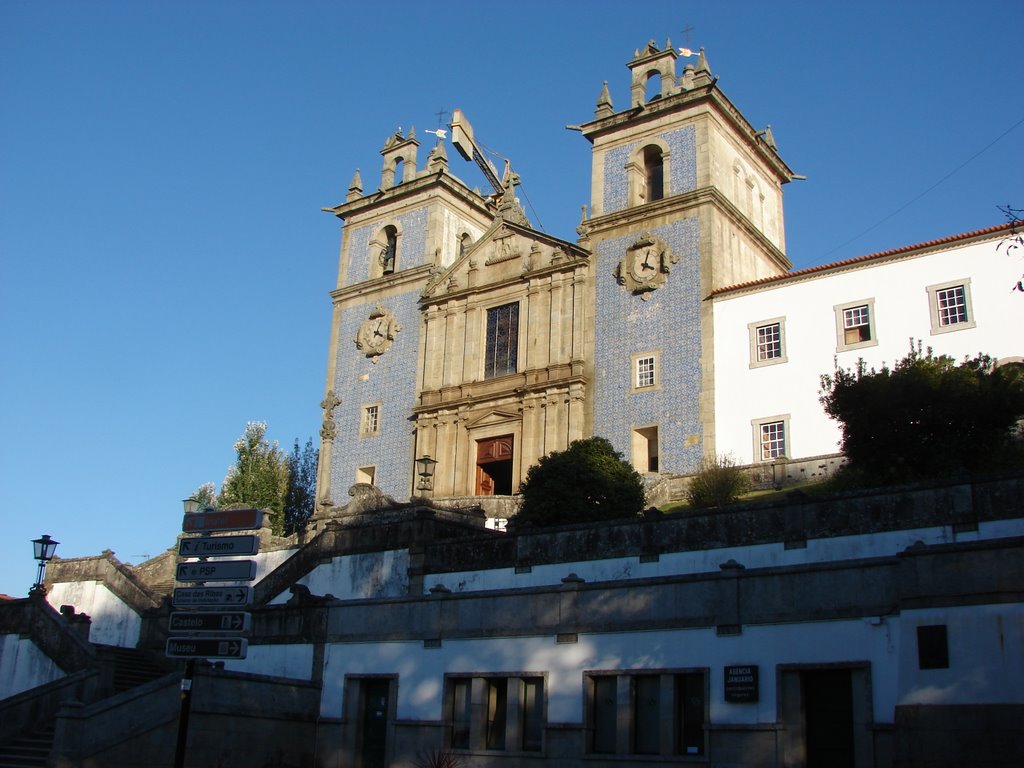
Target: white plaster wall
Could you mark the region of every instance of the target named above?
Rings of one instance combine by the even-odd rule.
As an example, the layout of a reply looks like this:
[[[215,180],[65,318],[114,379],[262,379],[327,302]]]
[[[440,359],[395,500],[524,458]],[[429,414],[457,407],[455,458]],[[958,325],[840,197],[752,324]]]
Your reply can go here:
[[[596,582],[718,572],[721,564],[733,559],[748,569],[809,564],[895,555],[919,541],[929,545],[1024,536],[1024,519],[1009,520],[981,523],[977,531],[956,534],[947,526],[808,540],[806,548],[786,550],[782,542],[767,544],[662,554],[657,562],[640,563],[637,556],[532,566],[530,573],[515,573],[512,567],[428,575],[425,580],[424,594],[439,583],[456,593],[556,585],[571,572],[588,582]]]
[[[321,564],[296,582],[308,587],[313,595],[332,595],[338,599],[350,599],[396,597],[406,595],[408,590],[408,575],[409,559],[408,550],[395,550],[334,557],[330,562]],[[287,602],[292,595],[286,590],[269,602],[278,605]]]
[[[292,548],[258,553],[255,557],[257,563],[256,574],[254,583],[258,582],[292,556],[299,551],[299,548]]]
[[[137,646],[141,629],[141,617],[129,606],[113,593],[101,582],[91,581],[87,582],[62,582],[53,584],[47,596],[47,601],[58,611],[61,605],[73,605],[77,612],[89,615],[92,620],[90,627],[89,640],[95,643],[133,648]]]
[[[1024,704],[1024,604],[1001,604],[994,605],[903,611],[899,619],[904,640],[899,654],[899,672],[898,699],[900,704],[930,704],[941,705],[996,703]],[[949,669],[918,669],[917,626],[946,624],[949,656]]]
[[[245,660],[224,660],[226,669],[295,679],[312,680],[313,646],[308,644],[266,645],[255,645],[249,644]]]
[[[17,634],[0,635],[0,700],[64,677],[65,673],[29,639],[21,639]]]
[[[582,723],[583,714],[583,680],[586,671],[664,669],[704,667],[709,670],[711,723],[756,724],[776,721],[775,665],[868,661],[871,666],[873,706],[876,722],[892,722],[896,695],[896,665],[899,623],[885,618],[875,624],[861,620],[744,627],[742,636],[717,637],[714,628],[702,629],[580,635],[577,643],[557,644],[552,636],[443,641],[440,649],[424,649],[421,642],[388,642],[329,645],[326,651],[321,715],[340,718],[345,674],[395,674],[399,675],[397,718],[416,720],[443,720],[444,674],[545,673],[549,723]],[[724,702],[724,665],[757,664],[760,668],[760,695],[757,704],[728,704]]]
[[[862,357],[870,367],[895,362],[909,351],[909,339],[919,339],[938,354],[948,354],[957,359],[983,352],[998,358],[1021,355],[1020,329],[1024,323],[1024,301],[1009,289],[1019,276],[1019,262],[996,250],[998,239],[937,252],[763,289],[753,293],[720,298],[714,301],[715,409],[716,449],[719,454],[730,453],[741,464],[755,461],[752,419],[790,415],[789,454],[792,459],[837,452],[840,435],[837,425],[826,417],[819,402],[820,375],[834,371],[834,358],[843,367],[852,367]],[[971,278],[970,293],[976,327],[932,335],[927,286]],[[838,353],[834,305],[874,298],[874,330],[878,345]],[[786,363],[751,369],[748,323],[784,316]]]

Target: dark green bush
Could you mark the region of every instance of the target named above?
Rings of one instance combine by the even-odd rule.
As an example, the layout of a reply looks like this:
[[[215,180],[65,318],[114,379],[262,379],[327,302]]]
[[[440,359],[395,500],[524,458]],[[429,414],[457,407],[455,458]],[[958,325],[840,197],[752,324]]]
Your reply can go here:
[[[605,438],[593,437],[588,439],[573,441],[566,450],[553,452],[541,458],[536,465],[531,466],[521,487],[523,502],[513,524],[545,526],[637,516],[644,506],[644,488],[640,476],[622,457]]]

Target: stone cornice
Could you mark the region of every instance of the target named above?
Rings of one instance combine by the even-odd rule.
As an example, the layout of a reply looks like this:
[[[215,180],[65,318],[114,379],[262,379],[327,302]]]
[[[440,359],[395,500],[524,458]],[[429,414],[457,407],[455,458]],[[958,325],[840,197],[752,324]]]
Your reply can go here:
[[[783,273],[793,267],[788,258],[729,201],[717,187],[706,186],[698,189],[639,206],[629,207],[589,219],[585,222],[588,236],[592,240],[603,236],[607,230],[623,228],[652,228],[648,222],[659,217],[667,219],[671,214],[690,213],[696,216],[696,209],[701,205],[709,204],[713,206],[761,247],[764,252],[775,262]]]
[[[441,189],[450,193],[466,205],[477,208],[478,212],[486,216],[494,216],[494,211],[485,198],[469,189],[465,184],[442,168],[435,172],[426,173],[413,180],[396,185],[332,207],[325,207],[320,210],[333,214],[343,220],[414,196],[433,189]]]

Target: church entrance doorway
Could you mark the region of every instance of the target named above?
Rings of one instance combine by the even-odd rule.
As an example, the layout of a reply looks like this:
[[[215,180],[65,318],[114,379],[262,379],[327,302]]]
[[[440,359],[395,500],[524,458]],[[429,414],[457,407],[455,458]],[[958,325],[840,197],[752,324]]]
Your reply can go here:
[[[513,486],[513,454],[514,438],[512,434],[477,441],[476,482],[475,495],[511,495]]]

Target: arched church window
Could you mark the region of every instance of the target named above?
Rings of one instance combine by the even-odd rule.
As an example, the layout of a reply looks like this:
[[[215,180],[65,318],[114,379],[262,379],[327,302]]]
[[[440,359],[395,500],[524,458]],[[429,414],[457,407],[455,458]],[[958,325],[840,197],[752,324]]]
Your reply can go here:
[[[658,146],[650,145],[643,150],[644,175],[646,184],[646,198],[647,202],[664,199],[664,165],[662,151]]]
[[[459,257],[463,256],[471,243],[471,238],[469,233],[464,232],[459,236],[458,251],[458,255]]]
[[[403,179],[403,173],[404,163],[403,158],[399,157],[395,160],[393,175],[393,181],[394,185],[398,185],[402,183]]]
[[[394,272],[396,267],[397,257],[397,229],[390,225],[384,228],[385,244],[384,250],[381,255],[382,274],[386,275]]]

